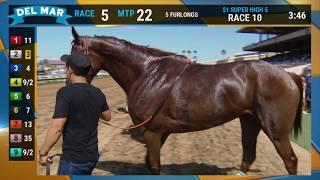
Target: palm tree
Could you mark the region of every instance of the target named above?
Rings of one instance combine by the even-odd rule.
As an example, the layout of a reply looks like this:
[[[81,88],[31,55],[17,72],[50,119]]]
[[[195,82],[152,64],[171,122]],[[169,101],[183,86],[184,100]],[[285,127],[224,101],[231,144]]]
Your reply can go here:
[[[223,48],[220,52],[220,53],[223,57],[223,59],[227,58],[225,56],[227,53],[228,52],[224,49]]]

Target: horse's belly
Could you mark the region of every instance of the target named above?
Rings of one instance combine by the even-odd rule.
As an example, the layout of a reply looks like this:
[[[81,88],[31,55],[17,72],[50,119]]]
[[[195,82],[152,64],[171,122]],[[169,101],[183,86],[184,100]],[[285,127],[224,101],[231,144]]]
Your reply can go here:
[[[245,111],[246,107],[240,107],[236,106],[236,108],[232,107],[226,103],[222,106],[218,107],[211,104],[205,100],[202,100],[202,102],[191,102],[189,101],[188,105],[181,106],[177,106],[171,109],[169,116],[171,119],[168,127],[171,131],[179,133],[180,132],[185,132],[198,131],[207,129],[221,125],[234,119],[239,117]]]
[[[230,117],[218,118],[213,118],[215,117],[204,119],[190,119],[172,120],[169,124],[169,126],[170,132],[175,133],[181,133],[188,132],[205,130],[210,128],[218,126],[228,122],[238,117],[236,116],[228,116]]]

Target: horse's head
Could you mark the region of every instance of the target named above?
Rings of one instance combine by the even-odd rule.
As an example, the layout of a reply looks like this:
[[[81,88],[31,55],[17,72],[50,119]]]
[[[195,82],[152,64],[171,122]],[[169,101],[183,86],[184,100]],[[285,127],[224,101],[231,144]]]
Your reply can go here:
[[[91,68],[89,72],[86,77],[88,82],[91,83],[91,82],[96,75],[101,69],[101,61],[97,55],[91,49],[90,51],[90,46],[92,37],[86,36],[80,36],[76,31],[74,27],[72,27],[72,34],[74,39],[73,39],[72,43],[71,54],[76,53],[83,53],[83,54],[88,56],[91,62]]]

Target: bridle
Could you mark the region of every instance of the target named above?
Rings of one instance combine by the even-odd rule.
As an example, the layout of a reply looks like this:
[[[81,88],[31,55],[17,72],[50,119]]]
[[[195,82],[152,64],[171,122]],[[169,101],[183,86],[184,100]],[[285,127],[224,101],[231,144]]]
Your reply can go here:
[[[89,37],[87,36],[83,36],[83,40],[80,41],[80,45],[76,45],[74,39],[71,43],[72,47],[72,52],[74,49],[78,52],[80,52],[87,56],[89,56]],[[96,74],[97,73],[93,63],[91,63],[91,67],[90,72],[91,70],[93,74]],[[83,45],[83,46],[81,45],[82,43]]]
[[[76,45],[75,42],[75,41],[74,39],[71,43],[72,47],[72,51],[74,47],[78,52],[82,52],[84,55],[88,56],[89,54],[88,39],[90,38],[87,36],[83,36],[83,40],[80,41],[80,45]],[[82,43],[83,45],[83,46],[81,45]]]

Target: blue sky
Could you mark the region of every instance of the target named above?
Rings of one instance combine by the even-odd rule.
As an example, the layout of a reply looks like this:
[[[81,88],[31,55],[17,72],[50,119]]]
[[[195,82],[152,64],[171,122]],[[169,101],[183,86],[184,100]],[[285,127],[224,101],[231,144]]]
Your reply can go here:
[[[241,27],[210,27],[201,25],[195,26],[179,25],[181,26],[165,25],[129,25],[127,26],[114,26],[104,27],[82,26],[75,27],[80,35],[99,35],[114,36],[118,38],[124,39],[136,44],[145,45],[156,48],[181,54],[183,50],[197,50],[197,54],[190,54],[189,57],[197,56],[198,61],[203,61],[219,59],[225,57],[219,53],[224,49],[227,51],[226,57],[238,53],[243,52],[241,47],[258,41],[258,34],[251,34],[235,33]],[[72,36],[70,27],[37,27],[38,35],[37,39],[38,43],[38,59],[58,59],[63,54],[70,53]]]

